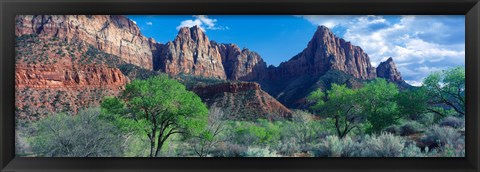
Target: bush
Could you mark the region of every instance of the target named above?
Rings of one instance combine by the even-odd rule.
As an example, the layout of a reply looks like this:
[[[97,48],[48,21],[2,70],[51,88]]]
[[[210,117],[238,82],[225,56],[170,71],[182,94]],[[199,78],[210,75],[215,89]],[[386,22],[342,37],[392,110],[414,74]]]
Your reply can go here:
[[[442,147],[448,144],[451,145],[464,145],[464,139],[461,134],[456,129],[449,127],[445,127],[433,126],[432,128],[428,130],[425,136],[421,140],[424,146],[428,146],[430,148]]]
[[[294,155],[296,153],[300,152],[301,148],[301,145],[297,143],[299,142],[293,137],[288,137],[290,138],[287,138],[280,140],[275,148],[281,155],[290,156]]]
[[[400,134],[400,128],[398,126],[394,125],[390,126],[384,129],[384,132],[390,133],[396,135]]]
[[[37,131],[32,143],[33,152],[40,156],[53,157],[105,157],[122,155],[122,150],[120,147],[122,140],[118,137],[116,128],[114,126],[107,122],[98,118],[100,111],[97,109],[90,109],[81,111],[75,116],[71,116],[64,114],[56,114],[41,120],[36,123]]]
[[[278,157],[276,151],[270,151],[268,147],[264,147],[266,148],[248,148],[246,152],[242,155],[245,157]]]
[[[411,121],[406,123],[400,127],[399,128],[399,134],[402,136],[407,136],[418,133],[422,131],[422,127],[420,123],[413,121]]]
[[[394,135],[390,133],[383,133],[378,136],[368,136],[363,139],[365,139],[362,145],[362,151],[361,156],[366,157],[398,157],[402,151],[404,147],[406,141],[402,138]]]
[[[426,153],[422,152],[421,148],[418,147],[414,144],[410,144],[404,148],[400,155],[402,157],[428,157]],[[428,147],[426,151],[427,153],[428,151]]]
[[[440,121],[440,126],[442,127],[449,126],[447,127],[460,128],[465,127],[465,120],[463,119],[450,116],[448,117],[443,118],[441,122]]]
[[[213,157],[241,157],[244,155],[248,148],[246,146],[229,142],[222,142],[224,143],[219,143],[219,145],[217,146],[210,152]]]
[[[318,149],[314,150],[313,154],[318,157],[347,157],[358,156],[359,152],[359,144],[351,139],[351,138],[347,136],[342,139],[334,135],[330,136],[327,136],[323,142],[321,144]]]

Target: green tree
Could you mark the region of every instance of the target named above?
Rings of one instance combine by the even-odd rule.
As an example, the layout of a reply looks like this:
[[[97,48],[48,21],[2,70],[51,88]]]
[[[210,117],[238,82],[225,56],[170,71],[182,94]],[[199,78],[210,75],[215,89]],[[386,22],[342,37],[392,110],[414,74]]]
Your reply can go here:
[[[403,114],[408,115],[413,119],[418,119],[422,115],[429,112],[430,104],[429,106],[428,102],[430,99],[425,88],[426,87],[420,87],[418,88],[410,89],[402,91],[398,94],[396,100],[397,98],[398,109],[399,113]]]
[[[314,105],[310,107],[313,110],[321,113],[328,117],[334,118],[335,126],[338,137],[343,138],[350,132],[359,126],[357,125],[360,121],[359,105],[358,104],[357,97],[358,91],[353,89],[348,88],[344,85],[332,84],[332,87],[329,91],[328,89],[326,99],[324,93],[319,89],[311,94],[307,98],[310,102],[314,102]],[[327,99],[327,102],[322,100]]]
[[[447,106],[453,109],[459,114],[464,115],[465,113],[465,69],[462,67],[457,67],[452,69],[439,72],[435,72],[426,77],[423,83],[427,91],[431,98],[432,98],[430,102],[431,104]],[[430,108],[429,110],[441,116],[446,116],[446,113]]]
[[[174,134],[180,134],[185,137],[196,135],[204,130],[207,124],[208,110],[206,106],[197,95],[192,92],[186,90],[185,86],[175,80],[171,79],[166,75],[161,75],[149,78],[145,80],[135,80],[128,84],[121,96],[121,100],[116,98],[105,100],[102,104],[102,108],[104,108],[106,113],[119,113],[117,118],[121,119],[119,125],[127,125],[120,128],[135,129],[140,129],[148,137],[150,144],[150,157],[158,157],[161,149],[167,139]]]
[[[362,113],[367,119],[370,125],[366,130],[370,133],[375,132],[379,132],[386,127],[397,123],[400,118],[402,117],[400,113],[398,113],[398,107],[395,98],[399,92],[397,86],[383,79],[377,78],[371,82],[367,83],[359,90],[357,98],[358,98]]]
[[[41,156],[54,157],[101,157],[118,156],[122,155],[121,145],[122,141],[118,136],[118,132],[115,126],[104,120],[99,119],[100,109],[87,109],[79,112],[76,116],[72,116],[61,113],[49,116],[36,122],[35,125],[37,132],[33,138],[32,145],[33,151]]]

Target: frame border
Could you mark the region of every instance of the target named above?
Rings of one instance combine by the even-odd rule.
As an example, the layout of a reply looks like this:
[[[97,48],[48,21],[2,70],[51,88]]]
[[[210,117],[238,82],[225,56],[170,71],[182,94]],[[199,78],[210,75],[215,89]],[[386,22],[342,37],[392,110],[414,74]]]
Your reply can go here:
[[[480,122],[478,117],[480,100],[479,84],[480,72],[480,48],[480,5],[479,0],[330,0],[232,0],[226,1],[216,0],[117,0],[0,0],[0,94],[0,171],[134,171],[266,171],[424,171],[479,171],[480,158],[479,143],[480,137],[479,126]],[[124,14],[246,14],[260,14],[264,15],[287,14],[375,14],[446,15],[465,15],[466,47],[466,99],[467,103],[466,128],[466,158],[460,158],[31,158],[15,157],[14,136],[15,129],[14,110],[14,68],[15,64],[14,51],[14,17],[21,14]]]

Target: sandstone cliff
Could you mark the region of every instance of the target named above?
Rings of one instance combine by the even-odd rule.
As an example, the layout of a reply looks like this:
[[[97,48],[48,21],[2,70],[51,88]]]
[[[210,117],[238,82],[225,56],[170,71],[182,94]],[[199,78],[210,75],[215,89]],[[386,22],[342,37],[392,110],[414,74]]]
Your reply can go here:
[[[395,64],[393,61],[392,57],[391,57],[386,60],[387,61],[382,62],[378,65],[376,69],[377,77],[383,78],[391,82],[398,82],[403,80],[400,73],[397,69]]]
[[[387,61],[382,62],[378,65],[376,69],[377,77],[386,79],[388,81],[394,83],[401,88],[405,88],[412,87],[404,81],[394,62],[392,57],[391,57],[386,60]]]
[[[16,20],[15,36],[20,36],[30,34],[36,34],[47,37],[56,37],[71,42],[84,42],[93,46],[104,52],[118,56],[127,62],[148,69],[153,69],[152,52],[149,45],[149,40],[140,33],[140,30],[134,22],[123,16],[93,15],[17,15]]]
[[[105,66],[97,65],[76,66],[44,65],[17,65],[15,75],[15,83],[18,88],[26,87],[35,88],[81,88],[90,87],[107,88],[116,90],[122,87],[129,82],[129,78],[123,75],[119,69],[115,68],[110,68]]]
[[[212,45],[210,41],[203,31],[197,26],[189,28],[185,27],[180,29],[177,36],[174,41],[166,43],[165,45],[160,45],[160,56],[156,58],[155,63],[156,69],[173,75],[182,74],[188,74],[207,77],[213,77],[222,79],[226,79],[225,71],[222,62],[222,58],[217,47]]]
[[[241,50],[237,45],[233,44],[218,44],[214,42],[213,44],[217,46],[220,52],[222,59],[223,64],[227,78],[231,80],[241,80],[246,81],[257,80],[261,80],[266,79],[268,75],[266,63],[263,60],[258,53],[249,50],[245,48]]]
[[[319,26],[313,37],[310,41],[307,46],[302,52],[286,62],[281,63],[279,67],[271,69],[270,76],[273,79],[288,79],[298,77],[304,75],[310,75],[319,76],[324,74],[330,70],[339,70],[360,79],[371,79],[376,77],[375,68],[371,66],[370,60],[368,56],[360,47],[352,45],[351,43],[335,36],[327,27]]]
[[[216,106],[221,108],[227,115],[227,119],[248,120],[255,120],[259,118],[265,118],[270,120],[286,118],[290,118],[292,114],[291,111],[267,93],[261,90],[260,85],[254,82],[229,82],[214,85],[200,86],[194,88],[193,91],[197,94],[210,106]]]

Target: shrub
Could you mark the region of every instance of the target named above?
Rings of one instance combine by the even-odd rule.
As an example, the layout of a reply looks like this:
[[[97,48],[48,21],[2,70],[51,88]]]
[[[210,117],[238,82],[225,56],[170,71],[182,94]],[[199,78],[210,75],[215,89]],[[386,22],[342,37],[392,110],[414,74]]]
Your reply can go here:
[[[400,155],[402,157],[428,157],[427,155],[428,151],[428,147],[426,150],[427,153],[423,152],[422,152],[421,148],[418,147],[414,144],[409,144],[409,145],[405,147],[402,151]]]
[[[442,147],[448,144],[451,145],[461,145],[464,140],[464,139],[460,133],[456,129],[449,127],[445,127],[433,126],[432,128],[428,130],[426,134],[422,139],[422,143],[430,148],[433,148],[442,146]]]
[[[447,127],[460,128],[465,127],[465,120],[463,119],[450,116],[448,117],[443,118],[439,125],[442,127],[449,126]]]
[[[268,147],[264,147],[266,148],[248,148],[246,152],[242,155],[245,157],[276,157],[278,156],[276,152],[277,151],[270,151]]]
[[[384,133],[385,132],[397,135],[400,133],[400,128],[398,127],[399,126],[394,125],[390,126],[384,129]]]
[[[368,157],[398,157],[402,151],[404,147],[406,141],[402,138],[394,135],[390,133],[383,133],[378,136],[368,136],[364,138],[363,149],[361,155],[361,156]]]
[[[351,139],[348,135],[342,139],[334,135],[330,136],[327,136],[325,139],[317,149],[313,151],[313,155],[320,157],[345,157],[358,156],[359,150],[359,144]]]
[[[297,140],[293,137],[291,137],[284,139],[280,140],[275,148],[278,152],[279,153],[286,156],[291,156],[295,154],[296,153],[300,152],[301,145],[299,145]]]
[[[42,119],[36,123],[37,131],[32,143],[33,152],[40,156],[53,157],[99,157],[118,156],[122,154],[122,150],[120,147],[121,141],[117,134],[116,128],[111,124],[103,120],[99,120],[98,116],[101,112],[97,109],[87,109],[89,110],[80,111],[78,115],[74,116],[70,116],[63,114],[58,114]]]
[[[404,125],[399,128],[399,134],[402,136],[407,136],[421,132],[422,128],[421,124],[418,124],[420,123],[413,121],[411,121],[404,124]]]
[[[219,143],[219,145],[217,146],[210,152],[213,157],[241,157],[244,155],[248,148],[246,146],[229,142],[222,142],[224,143]]]

